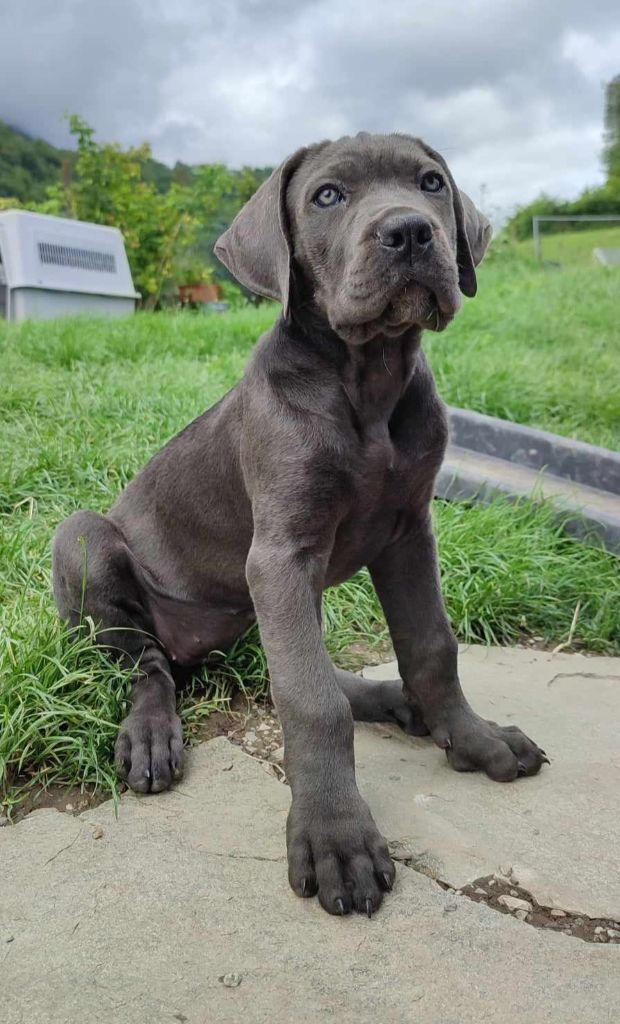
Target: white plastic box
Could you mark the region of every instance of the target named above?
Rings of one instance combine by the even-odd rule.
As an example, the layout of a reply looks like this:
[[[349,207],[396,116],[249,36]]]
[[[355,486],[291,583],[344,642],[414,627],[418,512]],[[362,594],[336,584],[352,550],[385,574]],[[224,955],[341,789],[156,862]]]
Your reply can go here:
[[[121,232],[116,228],[18,210],[0,211],[0,315],[10,320],[40,319],[77,314],[86,314],[123,316],[134,312],[139,295],[134,288]]]

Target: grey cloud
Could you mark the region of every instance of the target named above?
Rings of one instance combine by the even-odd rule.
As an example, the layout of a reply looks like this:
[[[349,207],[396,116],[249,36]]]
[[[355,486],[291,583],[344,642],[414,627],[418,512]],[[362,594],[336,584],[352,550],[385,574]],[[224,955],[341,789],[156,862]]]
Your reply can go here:
[[[603,96],[597,73],[599,49],[620,29],[620,10],[615,0],[586,5],[576,0],[460,0],[434,0],[434,4],[397,0],[312,0],[249,0],[218,4],[196,0],[111,0],[97,4],[83,0],[6,0],[0,11],[0,117],[56,142],[66,143],[66,129],[58,122],[63,111],[79,111],[95,125],[101,138],[130,143],[149,139],[161,159],[194,162],[222,159],[232,164],[271,164],[302,143],[358,130],[401,130],[423,135],[452,161],[466,187],[476,190],[485,181],[490,202],[504,209],[545,189],[567,195],[598,179]],[[588,67],[580,70],[580,38],[588,42]]]

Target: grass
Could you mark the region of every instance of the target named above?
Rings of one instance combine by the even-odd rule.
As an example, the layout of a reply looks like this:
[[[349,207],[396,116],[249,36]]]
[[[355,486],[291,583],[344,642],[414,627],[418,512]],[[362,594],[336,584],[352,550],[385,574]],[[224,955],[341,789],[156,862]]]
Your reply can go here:
[[[620,300],[620,270],[589,266],[561,270],[541,268],[510,247],[493,254],[479,274],[479,295],[468,304],[447,332],[429,336],[426,345],[442,396],[450,403],[614,449],[620,448],[620,333],[618,329],[618,307]]]
[[[106,510],[122,487],[162,443],[223,393],[241,374],[255,338],[273,321],[274,307],[265,306],[207,319],[188,315],[142,315],[119,323],[78,320],[0,328],[0,731],[0,795],[10,809],[33,782],[93,783],[107,792],[114,789],[111,758],[114,736],[126,706],[128,678],[93,646],[88,624],[80,634],[71,634],[59,623],[50,598],[50,538],[57,523],[78,506]],[[428,347],[443,393],[450,401],[546,426],[604,443],[617,436],[618,406],[612,370],[615,277],[597,271],[578,294],[572,273],[547,274],[510,258],[492,259],[481,275],[481,293],[445,336],[432,337]],[[497,502],[487,507],[435,504],[447,604],[460,640],[510,643],[529,635],[553,644],[566,641],[578,605],[572,645],[602,652],[620,651],[620,592],[617,561],[601,550],[580,545],[562,532],[548,507]],[[345,666],[387,646],[385,624],[365,572],[326,595],[327,643],[334,657]],[[203,669],[179,704],[190,739],[204,718],[225,701],[235,680],[254,689],[266,687],[264,656],[253,630],[229,654]],[[563,331],[553,316],[563,310]],[[573,355],[564,359],[565,344]]]

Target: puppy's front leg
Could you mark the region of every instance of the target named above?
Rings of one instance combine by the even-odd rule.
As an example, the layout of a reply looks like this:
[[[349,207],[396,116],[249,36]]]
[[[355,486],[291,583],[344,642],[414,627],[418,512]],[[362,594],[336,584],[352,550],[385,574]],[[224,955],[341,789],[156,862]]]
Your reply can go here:
[[[287,823],[287,842],[290,885],[300,897],[317,894],[321,903],[330,914],[345,914],[353,909],[370,915],[381,903],[384,890],[391,888],[395,871],[386,845],[357,789],[354,766],[353,721],[349,703],[340,689],[323,643],[318,612],[327,557],[294,550],[272,536],[258,534],[254,539],[245,569],[270,670],[273,695],[282,722],[285,745],[285,765],[292,792],[292,804]]]
[[[441,594],[435,545],[429,513],[412,524],[410,531],[387,547],[370,567],[371,575],[386,616],[404,685],[405,696],[412,700],[436,743],[445,750],[451,766],[459,771],[483,770],[496,781],[510,781],[521,775],[534,775],[547,759],[545,753],[515,725],[504,726],[483,719],[472,710],[462,691],[457,670],[458,646],[447,617]]]

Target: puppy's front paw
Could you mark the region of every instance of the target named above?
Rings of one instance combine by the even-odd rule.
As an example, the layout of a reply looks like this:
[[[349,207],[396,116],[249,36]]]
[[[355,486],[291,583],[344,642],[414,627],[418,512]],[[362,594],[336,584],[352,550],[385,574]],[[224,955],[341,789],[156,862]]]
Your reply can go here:
[[[183,773],[183,745],[181,721],[177,715],[160,709],[150,710],[146,708],[132,711],[121,726],[115,747],[115,760],[119,776],[125,780],[134,791],[144,793],[157,793],[169,787],[173,781],[180,779]]]
[[[333,807],[313,805],[305,801],[294,801],[287,821],[287,846],[290,885],[298,896],[307,897],[317,894],[320,903],[328,913],[336,915],[348,914],[353,910],[371,916],[380,906],[384,893],[392,888],[395,871],[385,840],[379,833],[367,807],[357,793],[349,800],[343,801],[339,811]]]
[[[432,730],[432,737],[437,744],[445,750],[449,762],[456,771],[469,771],[482,770],[495,781],[511,781],[521,776],[537,774],[543,763],[550,763],[546,753],[516,726],[503,727],[494,722],[480,718],[466,705],[450,713],[441,724]]]

